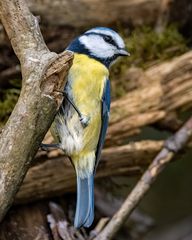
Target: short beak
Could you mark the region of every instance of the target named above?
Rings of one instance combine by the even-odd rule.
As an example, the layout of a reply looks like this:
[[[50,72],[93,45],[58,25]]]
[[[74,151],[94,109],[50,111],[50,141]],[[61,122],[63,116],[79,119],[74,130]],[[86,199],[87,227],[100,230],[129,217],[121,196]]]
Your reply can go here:
[[[124,49],[118,49],[118,52],[119,56],[130,56],[130,53]]]

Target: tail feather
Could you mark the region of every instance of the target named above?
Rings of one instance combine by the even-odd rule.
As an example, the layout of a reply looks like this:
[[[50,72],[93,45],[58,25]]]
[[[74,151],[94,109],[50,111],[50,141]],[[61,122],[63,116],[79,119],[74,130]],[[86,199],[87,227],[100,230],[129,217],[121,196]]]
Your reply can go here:
[[[88,183],[89,193],[88,191],[89,197],[89,204],[88,208],[89,210],[89,214],[87,219],[84,225],[86,227],[90,227],[93,222],[94,218],[94,177],[92,174],[88,179]]]
[[[94,177],[95,176],[91,175],[87,178],[80,178],[77,174],[77,200],[76,211],[75,215],[74,226],[77,228],[83,227],[88,227],[92,224],[94,217]]]

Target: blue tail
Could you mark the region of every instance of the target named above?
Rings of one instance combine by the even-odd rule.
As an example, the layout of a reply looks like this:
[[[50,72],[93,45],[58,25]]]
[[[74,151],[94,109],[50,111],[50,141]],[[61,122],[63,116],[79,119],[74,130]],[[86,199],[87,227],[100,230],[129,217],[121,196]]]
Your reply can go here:
[[[77,200],[76,211],[75,216],[74,225],[76,228],[85,227],[90,227],[94,219],[94,178],[93,174],[87,178],[79,178],[81,177],[77,176]]]

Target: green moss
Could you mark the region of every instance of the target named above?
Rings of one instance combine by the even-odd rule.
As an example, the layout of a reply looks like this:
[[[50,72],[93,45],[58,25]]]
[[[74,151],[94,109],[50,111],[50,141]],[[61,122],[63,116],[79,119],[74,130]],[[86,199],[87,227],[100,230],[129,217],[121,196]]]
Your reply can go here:
[[[12,89],[3,90],[5,91],[0,90],[0,97],[1,95],[0,104],[0,126],[1,126],[5,123],[12,111],[17,101],[19,96],[20,90],[15,88],[10,88]]]
[[[125,40],[126,46],[131,55],[129,58],[124,58],[118,62],[112,70],[112,80],[119,84],[114,83],[115,87],[115,93],[113,90],[113,97],[117,97],[122,95],[126,92],[121,90],[124,89],[119,82],[119,80],[125,71],[131,66],[135,66],[140,67],[144,69],[156,63],[167,60],[180,55],[187,51],[188,49],[186,41],[183,37],[178,31],[176,26],[171,25],[166,28],[161,34],[155,32],[152,28],[148,27],[144,27],[135,29],[131,34],[131,36],[127,36],[127,34],[123,33],[122,34]]]
[[[132,55],[134,56],[129,59],[130,62],[132,59],[132,64],[135,64],[142,67],[146,67],[147,66],[149,62],[156,60],[160,60],[162,61],[184,53],[187,49],[186,44],[186,42],[175,26],[169,26],[160,34],[157,33],[151,29],[146,27],[141,29],[136,29],[138,30],[134,31],[132,36],[130,40],[126,39],[127,46],[133,54]]]

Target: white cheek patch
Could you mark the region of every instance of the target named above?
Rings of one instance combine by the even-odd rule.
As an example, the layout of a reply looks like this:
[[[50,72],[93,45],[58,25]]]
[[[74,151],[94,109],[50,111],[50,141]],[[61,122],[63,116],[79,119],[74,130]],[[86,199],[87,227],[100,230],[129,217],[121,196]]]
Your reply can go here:
[[[103,37],[98,35],[84,35],[80,37],[79,40],[85,47],[86,48],[90,51],[91,54],[99,58],[112,58],[116,51],[116,48],[104,41]]]

